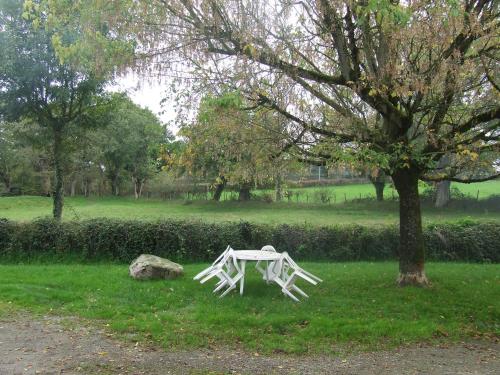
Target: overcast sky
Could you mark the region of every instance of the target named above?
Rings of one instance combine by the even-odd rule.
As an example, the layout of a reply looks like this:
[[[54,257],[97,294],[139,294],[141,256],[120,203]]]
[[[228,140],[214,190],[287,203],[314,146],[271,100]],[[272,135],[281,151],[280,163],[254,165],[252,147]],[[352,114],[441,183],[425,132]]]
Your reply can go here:
[[[175,134],[178,129],[172,124],[175,117],[175,113],[172,103],[166,102],[162,107],[161,100],[166,96],[165,93],[167,84],[148,78],[144,78],[134,73],[130,73],[117,79],[115,84],[110,87],[108,91],[126,91],[131,99],[137,104],[143,107],[147,107],[165,123],[169,123],[169,129]]]

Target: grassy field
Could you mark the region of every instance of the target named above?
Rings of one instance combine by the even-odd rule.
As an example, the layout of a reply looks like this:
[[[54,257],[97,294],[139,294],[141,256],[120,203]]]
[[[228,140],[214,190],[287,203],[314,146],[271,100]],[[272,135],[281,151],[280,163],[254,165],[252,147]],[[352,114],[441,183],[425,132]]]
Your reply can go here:
[[[299,190],[300,194],[292,196],[291,202],[269,203],[256,201],[248,202],[229,201],[217,202],[200,200],[192,201],[166,201],[155,199],[145,199],[135,200],[129,197],[82,198],[84,197],[65,198],[64,219],[68,220],[101,217],[109,217],[125,219],[154,220],[161,219],[199,219],[212,222],[244,220],[254,222],[275,224],[288,223],[319,225],[327,225],[347,223],[372,224],[398,223],[398,203],[390,199],[381,203],[374,201],[352,202],[356,198],[368,196],[373,193],[373,187],[368,184],[363,185],[349,185],[320,188],[313,187]],[[0,197],[0,217],[24,221],[51,215],[52,209],[52,199],[45,197],[21,196],[21,197]],[[472,209],[465,207],[438,209],[426,204],[423,209],[424,222],[438,222],[468,219],[487,221],[500,221],[500,209]],[[463,193],[475,195],[479,188],[481,199],[500,192],[500,181],[491,181],[479,184],[455,184]],[[332,200],[330,204],[314,203],[315,192],[327,189],[332,195]],[[386,197],[393,197],[389,186],[386,189]],[[333,195],[337,197],[334,204]]]
[[[371,197],[375,199],[375,191],[372,184],[354,184],[350,185],[329,186],[321,187],[295,188],[288,189],[295,193],[290,199],[291,202],[295,202],[310,203],[314,202],[318,191],[325,191],[329,193],[332,201],[340,202],[351,201],[355,199]],[[465,184],[461,183],[452,183],[452,189],[457,189],[464,194],[469,195],[475,198],[483,199],[495,194],[500,194],[500,180],[495,180],[478,183]],[[384,191],[385,197],[389,198],[398,196],[397,192],[390,184],[386,184]],[[421,193],[428,187],[422,184],[420,189]],[[266,192],[270,194],[274,193],[270,190],[265,190],[258,193]]]
[[[229,201],[225,202],[201,201],[186,202],[182,201],[167,201],[142,199],[137,201],[132,198],[87,198],[65,198],[65,208],[63,218],[67,220],[106,217],[125,219],[152,220],[173,218],[174,219],[199,219],[210,222],[231,221],[243,220],[252,222],[276,224],[284,223],[295,224],[327,225],[353,223],[372,225],[397,223],[399,218],[398,201],[378,202],[374,201],[331,204],[282,203],[248,202]],[[24,197],[0,197],[0,216],[8,219],[25,221],[44,216],[50,216],[52,212],[52,202],[51,198],[23,196]],[[500,210],[455,208],[436,209],[432,207],[423,207],[424,223],[435,222],[449,222],[467,219],[483,221],[500,221]]]
[[[429,263],[426,271],[433,283],[432,288],[396,288],[395,283],[396,263],[304,263],[303,267],[325,279],[319,286],[302,285],[311,298],[298,304],[284,297],[277,286],[265,284],[252,268],[248,267],[245,295],[241,296],[235,292],[220,300],[211,293],[213,282],[201,286],[191,278],[206,265],[197,264],[185,266],[186,275],[181,280],[136,282],[127,275],[127,266],[112,265],[0,265],[0,309],[7,307],[11,310],[24,309],[36,313],[50,313],[63,316],[79,316],[133,341],[151,341],[166,348],[210,347],[216,345],[227,345],[264,353],[279,352],[302,353],[309,352],[330,353],[350,347],[368,349],[434,339],[455,340],[469,336],[500,334],[500,265],[490,265]]]

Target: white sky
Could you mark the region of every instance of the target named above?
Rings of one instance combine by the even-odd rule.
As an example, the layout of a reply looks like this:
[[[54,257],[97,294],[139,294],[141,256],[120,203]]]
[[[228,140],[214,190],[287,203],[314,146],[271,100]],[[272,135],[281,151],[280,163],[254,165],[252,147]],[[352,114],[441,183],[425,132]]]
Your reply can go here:
[[[175,111],[173,107],[173,103],[166,101],[162,107],[161,101],[166,95],[167,83],[152,79],[153,78],[145,78],[133,73],[129,73],[121,77],[117,78],[115,84],[111,86],[108,90],[113,92],[118,91],[126,91],[128,95],[136,104],[149,109],[160,118],[163,123],[169,124],[169,128],[174,134],[177,132],[178,128],[173,125],[173,121],[175,118]]]

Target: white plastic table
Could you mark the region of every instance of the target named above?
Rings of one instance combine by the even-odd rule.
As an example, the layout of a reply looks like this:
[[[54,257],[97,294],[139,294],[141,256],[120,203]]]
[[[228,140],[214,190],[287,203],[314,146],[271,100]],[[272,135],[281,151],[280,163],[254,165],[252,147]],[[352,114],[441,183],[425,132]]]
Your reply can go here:
[[[249,261],[266,261],[266,262],[279,260],[281,255],[281,254],[274,252],[270,251],[254,250],[235,250],[234,252],[235,260],[239,261],[242,274],[240,281],[240,294],[243,295],[245,272],[246,262]],[[266,282],[269,282],[267,271],[268,267],[266,267]]]

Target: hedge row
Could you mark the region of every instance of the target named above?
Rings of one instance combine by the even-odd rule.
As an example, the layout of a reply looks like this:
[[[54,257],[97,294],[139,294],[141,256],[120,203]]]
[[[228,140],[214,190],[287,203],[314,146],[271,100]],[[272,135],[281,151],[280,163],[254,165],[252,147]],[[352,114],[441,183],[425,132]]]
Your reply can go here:
[[[283,225],[275,226],[247,223],[211,223],[187,221],[172,221],[150,222],[103,219],[59,223],[50,219],[41,219],[30,222],[20,223],[0,219],[0,262],[59,261],[66,262],[70,261],[86,262],[103,261],[128,262],[142,253],[150,253],[181,262],[211,261],[229,244],[236,249],[256,249],[270,243],[280,251],[286,251],[299,260],[355,261],[389,260],[397,258],[398,232],[397,226],[361,226],[357,225],[324,227],[296,226]],[[442,224],[427,226],[424,230],[427,258],[431,260],[449,260],[498,263],[500,259],[500,224],[466,222],[455,224]]]

